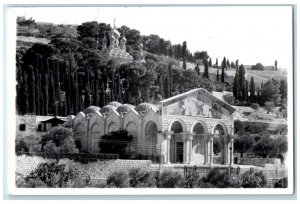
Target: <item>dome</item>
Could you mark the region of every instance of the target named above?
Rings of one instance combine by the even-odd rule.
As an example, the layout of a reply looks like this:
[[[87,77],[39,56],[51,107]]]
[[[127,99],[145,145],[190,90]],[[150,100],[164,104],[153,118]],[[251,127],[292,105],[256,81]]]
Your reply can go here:
[[[100,107],[96,106],[90,106],[88,107],[83,111],[86,115],[89,114],[99,111],[100,111]]]
[[[112,30],[113,35],[117,38],[119,38],[120,37],[120,33],[119,32],[116,28],[115,26]]]
[[[116,110],[116,107],[112,105],[107,105],[103,107],[102,108],[100,111],[102,114],[107,114],[111,112],[112,110]]]
[[[157,110],[158,112],[158,108],[153,104],[149,103],[142,103],[138,105],[135,107],[135,110],[138,112],[146,112],[152,109],[152,110],[156,112]]]
[[[122,104],[116,101],[113,101],[107,104],[110,105],[117,107],[117,108],[122,105]]]
[[[130,104],[124,104],[120,106],[117,108],[117,111],[120,113],[126,113],[135,108],[136,107]]]

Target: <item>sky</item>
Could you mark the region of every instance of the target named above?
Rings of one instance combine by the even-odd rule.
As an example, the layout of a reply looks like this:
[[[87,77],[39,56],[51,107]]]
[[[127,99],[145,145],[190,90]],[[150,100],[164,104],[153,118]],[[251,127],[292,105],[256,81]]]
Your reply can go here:
[[[231,61],[238,59],[240,64],[251,65],[255,64],[259,62],[265,65],[273,65],[276,59],[278,62],[278,67],[292,71],[292,48],[293,43],[292,38],[292,7],[279,6],[243,7],[238,7],[126,7],[59,7],[15,8],[14,12],[20,16],[31,17],[38,22],[50,22],[60,24],[80,24],[84,22],[95,20],[99,22],[104,22],[113,25],[114,19],[116,19],[116,26],[120,27],[124,25],[140,31],[142,35],[156,34],[163,38],[172,42],[172,44],[177,44],[186,41],[188,49],[192,52],[206,50],[214,63],[216,58],[221,62],[224,56]]]

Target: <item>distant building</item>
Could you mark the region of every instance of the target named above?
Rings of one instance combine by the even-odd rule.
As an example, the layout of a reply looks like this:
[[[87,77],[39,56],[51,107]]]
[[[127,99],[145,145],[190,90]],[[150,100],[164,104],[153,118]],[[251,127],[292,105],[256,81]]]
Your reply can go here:
[[[68,119],[65,117],[44,116],[32,115],[26,115],[22,116],[18,115],[17,118],[17,128],[16,126],[17,133],[17,137],[23,137],[34,134],[36,135],[40,135],[45,132],[49,130],[53,127],[62,125],[66,123]]]
[[[138,154],[150,157],[154,155],[162,159],[163,163],[211,164],[213,163],[226,164],[232,163],[233,157],[233,141],[235,113],[235,108],[214,96],[204,89],[200,88],[160,101],[158,105],[148,103],[143,103],[135,106],[128,104],[121,104],[117,102],[112,102],[101,108],[94,106],[89,107],[82,112],[79,112],[76,117],[72,120],[72,125],[74,132],[80,139],[83,150],[99,153],[99,143],[103,135],[108,134],[113,131],[126,130],[133,136],[133,140],[129,145],[130,149]],[[219,143],[220,153],[214,154],[213,147],[217,140]]]

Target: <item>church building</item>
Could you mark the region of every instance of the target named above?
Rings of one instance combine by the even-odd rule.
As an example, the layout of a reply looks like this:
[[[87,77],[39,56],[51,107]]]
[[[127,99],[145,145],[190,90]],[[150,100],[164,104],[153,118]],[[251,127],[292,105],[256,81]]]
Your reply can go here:
[[[82,145],[82,149],[96,153],[100,153],[99,143],[103,135],[120,130],[127,130],[133,138],[129,145],[130,151],[148,158],[159,158],[159,161],[166,164],[193,164],[202,165],[223,164],[232,164],[233,157],[234,124],[236,109],[213,95],[204,89],[198,88],[172,97],[161,101],[156,105],[148,103],[142,103],[136,106],[128,104],[121,104],[117,102],[112,102],[103,107],[90,106],[83,111],[78,113],[72,120],[72,125],[74,132],[80,139]]]

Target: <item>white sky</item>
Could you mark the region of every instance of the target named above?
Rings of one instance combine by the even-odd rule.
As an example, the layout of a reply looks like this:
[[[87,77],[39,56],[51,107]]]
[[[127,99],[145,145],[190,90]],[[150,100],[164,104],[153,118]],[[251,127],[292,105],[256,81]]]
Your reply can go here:
[[[80,24],[83,22],[96,20],[102,22],[113,24],[113,19],[116,18],[116,27],[123,25],[139,30],[142,35],[157,34],[167,40],[171,40],[172,44],[182,43],[183,41],[187,41],[188,49],[193,52],[199,50],[206,50],[214,61],[217,56],[220,63],[224,56],[230,60],[234,61],[238,58],[240,63],[251,65],[260,62],[264,65],[273,65],[276,59],[279,67],[292,70],[292,7],[280,7],[270,6],[268,7],[126,7],[76,7],[20,8],[14,10],[19,15],[24,16],[28,18],[32,17],[38,22],[47,22],[71,24]]]

